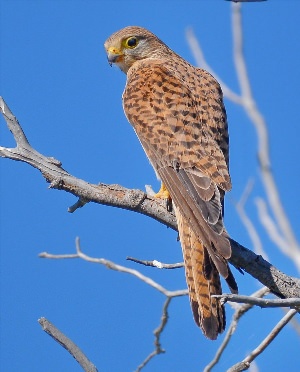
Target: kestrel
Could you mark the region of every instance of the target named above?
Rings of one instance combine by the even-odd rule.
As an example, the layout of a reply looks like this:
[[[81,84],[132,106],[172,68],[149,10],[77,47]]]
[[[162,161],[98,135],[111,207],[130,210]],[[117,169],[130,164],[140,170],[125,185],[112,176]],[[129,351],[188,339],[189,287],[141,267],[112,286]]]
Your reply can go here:
[[[195,321],[208,339],[215,339],[225,329],[225,314],[223,305],[212,295],[221,295],[222,291],[219,274],[225,278],[232,292],[237,293],[237,285],[226,260],[231,257],[231,248],[227,233],[223,224],[223,202],[225,192],[231,190],[231,182],[228,167],[228,148],[229,144],[226,115],[221,88],[218,83],[207,71],[195,67],[179,56],[150,31],[140,27],[130,26],[116,32],[106,40],[105,45],[109,63],[115,63],[127,76],[127,81],[123,96],[123,107],[128,120],[132,125],[152,166],[163,185],[161,191],[167,190],[174,203],[185,266],[186,278],[191,306]]]

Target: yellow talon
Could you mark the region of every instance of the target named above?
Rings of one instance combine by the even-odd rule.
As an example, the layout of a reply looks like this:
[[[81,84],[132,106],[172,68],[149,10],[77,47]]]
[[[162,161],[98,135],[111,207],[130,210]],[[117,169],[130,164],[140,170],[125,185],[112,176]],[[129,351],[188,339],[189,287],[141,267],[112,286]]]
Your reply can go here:
[[[170,199],[171,198],[169,193],[164,184],[162,182],[160,190],[154,195],[155,198],[168,199]]]

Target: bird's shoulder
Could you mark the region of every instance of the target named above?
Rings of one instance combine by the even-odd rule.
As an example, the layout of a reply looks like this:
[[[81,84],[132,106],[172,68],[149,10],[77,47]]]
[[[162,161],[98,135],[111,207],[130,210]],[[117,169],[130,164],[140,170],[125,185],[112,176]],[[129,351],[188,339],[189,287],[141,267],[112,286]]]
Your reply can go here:
[[[166,88],[178,87],[187,89],[195,100],[200,99],[208,95],[217,100],[222,100],[222,90],[217,80],[207,71],[201,68],[197,68],[176,54],[173,56],[157,58],[149,58],[138,61],[129,69],[127,76],[127,85],[133,85],[139,82],[140,83],[145,82],[149,80],[153,83],[159,86],[161,82],[167,83]]]
[[[142,96],[144,101],[150,98],[161,100],[170,108],[174,107],[184,113],[188,111],[204,126],[213,130],[218,140],[219,132],[223,134],[227,132],[227,121],[225,108],[223,102],[223,96],[221,88],[218,82],[210,73],[203,69],[195,67],[174,53],[174,58],[151,58],[139,61],[134,64],[128,72],[126,85],[124,95],[134,97],[138,94]]]

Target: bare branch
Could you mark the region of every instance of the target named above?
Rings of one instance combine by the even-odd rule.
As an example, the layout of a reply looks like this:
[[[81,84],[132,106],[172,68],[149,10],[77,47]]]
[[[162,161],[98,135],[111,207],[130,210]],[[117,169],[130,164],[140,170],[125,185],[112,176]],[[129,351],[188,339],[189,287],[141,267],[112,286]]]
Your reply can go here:
[[[281,272],[268,262],[248,249],[246,249],[234,240],[230,239],[232,250],[232,255],[229,261],[236,267],[240,267],[248,273],[260,281],[264,285],[268,287],[272,292],[280,297],[289,298],[296,298],[300,297],[300,280],[286,275]]]
[[[154,288],[166,296],[171,298],[174,297],[183,296],[188,294],[188,290],[182,290],[170,291],[165,288],[150,278],[144,275],[138,271],[133,269],[127,268],[127,267],[116,264],[113,262],[103,258],[94,258],[87,255],[83,253],[80,247],[80,239],[77,237],[75,242],[76,246],[76,254],[62,254],[56,255],[45,252],[39,254],[39,257],[43,258],[54,259],[79,258],[80,258],[86,261],[103,265],[109,269],[125,273],[132,275],[136,277],[140,280]]]
[[[247,370],[250,366],[251,362],[266,349],[279,333],[284,327],[294,316],[297,312],[297,310],[293,309],[292,309],[288,311],[288,312],[278,323],[269,334],[260,344],[257,348],[256,348],[242,361],[236,364],[230,368],[227,372],[237,372]]]
[[[14,160],[21,161],[29,164],[39,170],[52,188],[66,191],[80,198],[80,200],[68,210],[72,212],[90,201],[97,203],[116,207],[133,211],[147,215],[176,230],[176,221],[175,214],[167,210],[165,202],[151,197],[139,190],[135,190],[127,189],[119,185],[107,185],[102,183],[98,185],[94,185],[77,178],[71,175],[61,167],[61,163],[53,158],[46,157],[32,148],[27,140],[23,131],[18,121],[0,96],[0,108],[10,130],[13,134],[17,144],[17,148],[10,148],[0,147],[0,156]]]
[[[157,355],[166,352],[161,347],[160,341],[160,337],[167,323],[168,318],[168,314],[167,310],[172,298],[187,295],[188,291],[187,289],[183,290],[170,291],[166,289],[156,282],[137,271],[114,263],[106,259],[100,258],[93,258],[83,253],[80,246],[80,242],[79,238],[76,238],[76,254],[68,254],[56,255],[45,252],[39,254],[40,258],[57,259],[80,258],[89,262],[96,263],[103,265],[110,269],[130,274],[136,277],[165,295],[166,296],[166,300],[163,307],[163,311],[162,315],[161,322],[158,328],[154,330],[155,340],[154,342],[155,346],[155,350],[149,354],[145,360],[138,366],[137,371],[140,371],[151,359]],[[138,260],[133,259],[133,260],[138,262]]]
[[[111,269],[122,272],[128,273],[135,276],[147,284],[158,290],[167,297],[164,307],[161,326],[155,331],[156,339],[155,343],[156,347],[154,351],[150,353],[138,368],[137,371],[139,371],[155,356],[165,351],[160,347],[159,338],[165,326],[167,319],[167,309],[172,298],[189,294],[187,290],[169,291],[151,279],[145,276],[139,272],[116,264],[105,259],[99,258],[93,258],[86,255],[81,251],[79,237],[76,240],[76,246],[77,254],[65,255],[53,255],[43,252],[40,257],[56,259],[75,258],[81,258],[89,262],[99,263]],[[225,338],[216,356],[210,365],[215,365],[221,356],[233,333],[237,325],[238,319],[248,310],[252,307],[254,303],[257,304],[259,300],[253,301],[249,301],[249,297],[244,296],[240,296],[240,300],[250,302],[238,308],[234,316]],[[264,288],[253,295],[260,297],[270,290],[269,289]],[[299,298],[297,302],[290,300],[290,305],[299,305]],[[274,300],[268,300],[270,305],[277,302]],[[280,306],[282,306],[284,302],[280,300]],[[211,369],[207,369],[208,372]],[[261,303],[259,303],[260,307]]]
[[[3,116],[11,133],[12,133],[17,145],[22,145],[24,148],[30,145],[17,119],[13,114],[6,104],[2,97],[0,97],[0,109]],[[0,147],[1,150],[5,150],[5,148]]]
[[[299,307],[300,305],[300,298],[286,299],[266,299],[256,298],[252,296],[246,296],[231,294],[224,294],[220,295],[216,295],[212,296],[218,298],[222,301],[220,302],[226,303],[227,301],[231,302],[240,303],[245,303],[257,306],[264,308],[269,307],[292,307],[290,308]]]
[[[259,236],[255,227],[250,219],[247,215],[245,209],[245,204],[247,200],[248,199],[253,187],[253,180],[250,180],[247,184],[243,193],[239,201],[234,203],[236,208],[236,210],[247,231],[249,236],[252,241],[254,249],[256,253],[263,256],[268,260],[268,256],[264,250]]]
[[[201,47],[199,41],[196,37],[191,27],[186,30],[186,37],[191,50],[194,56],[197,65],[202,68],[208,71],[217,79],[220,84],[221,85],[224,96],[225,97],[229,99],[233,102],[237,104],[242,104],[242,100],[240,96],[233,92],[223,81],[206,61]]]
[[[57,328],[49,321],[43,317],[37,320],[41,326],[43,330],[48,334],[57,342],[65,348],[75,359],[78,362],[85,372],[97,372],[97,368],[93,365],[85,355],[78,347],[78,346],[67,337]]]
[[[269,152],[269,137],[266,123],[262,115],[258,109],[254,99],[252,93],[245,60],[243,52],[243,35],[241,9],[241,4],[232,4],[232,20],[234,51],[234,60],[240,86],[242,93],[242,104],[247,114],[253,123],[257,132],[258,144],[258,157],[260,165],[260,170],[263,183],[269,203],[276,219],[276,222],[286,240],[290,250],[294,257],[299,256],[300,250],[297,240],[294,234],[288,218],[283,208],[271,168],[271,162]],[[300,263],[297,268],[300,270]]]
[[[295,317],[291,319],[290,324],[297,334],[299,337],[300,335],[300,324],[296,317]],[[290,310],[286,308],[282,308],[283,312],[286,313]]]
[[[136,263],[143,264],[141,265],[155,267],[161,269],[173,269],[180,268],[184,267],[184,262],[171,264],[162,263],[156,260],[149,261],[147,260],[141,260],[136,258],[130,257],[126,257],[127,260],[132,261]]]
[[[17,134],[15,138],[19,145],[14,149],[8,149],[0,146],[0,156],[25,162],[40,170],[45,179],[51,183],[51,187],[69,192],[87,201],[92,201],[97,203],[125,209],[140,213],[148,216],[177,231],[176,219],[174,213],[167,210],[165,202],[158,199],[150,197],[140,190],[131,190],[118,185],[106,185],[104,184],[94,185],[74,177],[62,168],[60,162],[51,158],[46,157],[33,149],[24,138],[20,126],[18,122],[2,99],[0,99],[0,105],[8,126],[12,132]],[[300,281],[284,274],[262,258],[258,256],[232,239],[230,239],[232,250],[232,255],[229,261],[234,265],[241,268],[270,288],[272,292],[286,298],[291,297],[300,297]],[[112,263],[106,260],[102,262],[97,262],[97,259],[88,258],[91,260],[96,260],[96,262],[105,264],[109,267]],[[88,259],[83,253],[78,253],[81,258]],[[25,150],[23,146],[27,146]]]
[[[58,254],[60,255],[51,254],[46,252],[42,252],[38,255],[40,258],[53,259],[68,259],[79,258],[78,254]]]
[[[155,347],[155,350],[149,354],[146,358],[138,367],[136,371],[137,372],[141,371],[143,367],[145,367],[152,358],[162,353],[165,353],[165,350],[161,348],[160,339],[160,337],[167,323],[168,319],[168,307],[171,301],[171,297],[167,297],[167,298],[164,304],[163,309],[160,325],[154,330],[155,339],[154,343]]]
[[[225,0],[227,1],[231,1],[235,3],[242,2],[257,2],[268,1],[266,0]]]
[[[238,305],[237,306],[235,313],[233,315],[232,319],[222,343],[217,351],[215,356],[211,362],[205,367],[204,372],[209,372],[219,361],[221,357],[232,337],[237,328],[238,323],[241,317],[249,310],[253,307],[253,306],[254,305],[246,303],[248,304],[243,304],[242,306]],[[269,289],[267,287],[263,287],[256,292],[251,295],[251,297],[260,298],[269,293]]]
[[[258,156],[262,180],[269,203],[276,220],[276,228],[280,230],[276,235],[282,235],[286,241],[289,251],[289,256],[291,257],[300,271],[300,248],[287,216],[282,205],[274,177],[271,168],[271,162],[269,152],[269,141],[268,132],[265,120],[257,107],[254,99],[252,93],[243,51],[243,39],[241,9],[241,4],[232,4],[232,20],[234,53],[234,60],[241,90],[241,97],[233,92],[220,78],[207,63],[199,42],[191,29],[187,30],[186,36],[192,52],[196,61],[199,66],[211,72],[221,84],[224,96],[233,102],[242,106],[252,122],[257,132],[258,144]]]
[[[81,208],[89,202],[90,201],[83,198],[81,196],[76,203],[68,208],[68,212],[71,213],[75,212],[77,209]]]
[[[300,254],[295,254],[293,250],[292,251],[286,240],[280,233],[277,228],[276,224],[269,214],[266,202],[261,198],[255,198],[255,203],[257,207],[259,219],[264,227],[270,238],[286,256],[297,262],[297,266],[300,266]]]

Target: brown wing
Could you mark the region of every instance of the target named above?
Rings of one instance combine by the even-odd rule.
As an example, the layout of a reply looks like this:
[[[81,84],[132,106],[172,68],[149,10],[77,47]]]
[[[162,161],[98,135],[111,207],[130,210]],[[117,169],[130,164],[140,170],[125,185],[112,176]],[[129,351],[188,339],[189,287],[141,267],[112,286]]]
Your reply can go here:
[[[128,74],[127,84],[123,97],[124,110],[135,130],[151,163],[170,193],[177,207],[188,222],[197,236],[206,246],[219,272],[226,278],[228,274],[228,267],[225,258],[229,258],[231,254],[231,248],[224,229],[222,217],[223,190],[229,190],[231,186],[226,160],[227,155],[223,153],[215,137],[221,142],[222,125],[227,139],[226,119],[223,109],[222,98],[216,81],[211,77],[210,82],[204,75],[204,81],[195,94],[164,64],[153,61],[152,65],[142,65]]]
[[[223,193],[231,188],[231,184],[227,166],[228,160],[227,148],[228,149],[226,117],[223,107],[222,98],[218,84],[211,76],[200,70],[194,70],[194,87],[189,85],[171,68],[166,64],[153,60],[152,64],[141,62],[139,66],[129,71],[127,83],[123,96],[123,104],[126,115],[133,126],[151,163],[169,192],[175,204],[179,230],[186,267],[186,274],[194,316],[197,323],[209,338],[216,338],[216,334],[224,328],[225,318],[222,309],[210,295],[222,293],[217,271],[226,279],[232,292],[237,292],[237,286],[226,260],[231,254],[231,247],[223,223]],[[204,76],[196,76],[196,71]],[[206,295],[207,301],[203,300]]]
[[[198,74],[191,87],[164,64],[153,61],[151,66],[149,62],[144,67],[142,62],[140,67],[129,72],[127,84],[123,97],[125,113],[137,132],[138,136],[143,136],[152,147],[152,151],[157,153],[158,158],[164,160],[164,165],[174,166],[179,162],[180,168],[200,176],[207,176],[224,190],[230,190],[231,184],[227,166],[228,158],[228,139],[226,118],[219,86],[215,79],[204,70],[194,69]]]

